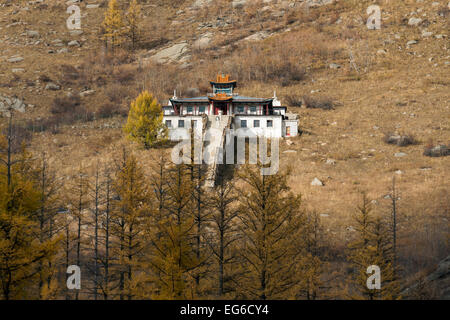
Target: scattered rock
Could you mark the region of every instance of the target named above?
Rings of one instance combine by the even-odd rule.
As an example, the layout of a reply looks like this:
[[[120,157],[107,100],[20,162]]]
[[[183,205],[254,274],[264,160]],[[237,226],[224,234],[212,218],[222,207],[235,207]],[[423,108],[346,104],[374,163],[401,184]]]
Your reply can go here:
[[[335,1],[333,0],[307,0],[306,5],[312,8],[315,7],[319,7],[325,5],[331,4]]]
[[[10,98],[3,96],[0,93],[0,114],[6,114],[8,113],[10,108],[14,110],[22,113],[26,111],[25,110],[26,106],[24,102],[16,97]]]
[[[287,150],[283,152],[284,154],[293,153],[297,153],[297,151],[295,150]]]
[[[25,59],[24,58],[19,56],[17,57],[12,57],[7,60],[8,62],[13,63],[21,62]]]
[[[407,154],[402,152],[398,152],[400,153],[395,153],[394,156],[398,158],[401,157],[407,156]]]
[[[38,31],[34,31],[30,30],[26,32],[27,36],[31,38],[39,38],[40,35]]]
[[[94,9],[99,8],[100,5],[98,4],[87,4],[86,7],[88,9]]]
[[[83,34],[83,31],[81,30],[72,30],[68,33],[72,36],[79,36]]]
[[[194,42],[194,48],[199,49],[204,49],[208,47],[212,39],[213,35],[211,32],[210,32],[203,34],[201,37]]]
[[[243,39],[243,41],[259,41],[263,40],[271,35],[270,34],[270,33],[266,31],[261,31],[246,37],[246,38]]]
[[[88,96],[93,94],[94,92],[95,94],[95,90],[88,90],[80,92],[79,96],[80,95],[82,97]]]
[[[45,87],[46,90],[50,90],[54,91],[59,90],[61,89],[60,85],[53,83],[54,82],[49,82]]]
[[[239,9],[244,7],[247,2],[247,0],[233,0],[232,3],[232,8],[235,9]]]
[[[277,18],[282,17],[283,17],[285,13],[284,10],[279,10],[281,11],[276,11],[272,13],[272,16]]]
[[[408,41],[406,45],[409,46],[419,43],[418,42],[417,40],[411,40],[409,41]]]
[[[327,165],[335,165],[336,164],[336,160],[332,159],[327,159],[326,162]]]
[[[439,145],[434,147],[425,149],[424,154],[425,156],[434,157],[441,157],[450,155],[450,149],[445,145]]]
[[[192,8],[200,8],[206,6],[211,3],[212,0],[197,0],[193,3]]]
[[[293,145],[293,142],[290,140],[286,140],[286,144],[289,146]]]
[[[389,144],[393,144],[399,146],[405,146],[412,145],[417,143],[416,139],[413,136],[409,135],[388,134],[387,134],[386,134],[384,138],[384,141]]]
[[[420,24],[423,20],[420,18],[415,18],[413,17],[409,19],[408,24],[408,25],[412,26],[416,26],[420,25]]]
[[[340,65],[335,63],[332,63],[328,66],[332,69],[338,69],[342,67]]]
[[[80,43],[76,40],[72,40],[74,41],[70,41],[68,44],[68,46],[80,46]]]
[[[319,178],[314,178],[312,182],[311,181],[311,186],[324,186],[323,182],[318,179]]]
[[[354,227],[353,226],[349,226],[345,229],[350,232],[355,232],[356,231]]]
[[[25,69],[21,68],[13,68],[12,71],[14,73],[20,73],[25,72]]]
[[[188,46],[187,42],[183,42],[179,43],[167,48],[160,51],[151,57],[149,58],[152,60],[158,63],[162,63],[171,61],[175,61],[180,60],[182,56],[187,52]]]
[[[400,175],[404,174],[403,173],[403,171],[399,170],[395,171],[395,174]]]

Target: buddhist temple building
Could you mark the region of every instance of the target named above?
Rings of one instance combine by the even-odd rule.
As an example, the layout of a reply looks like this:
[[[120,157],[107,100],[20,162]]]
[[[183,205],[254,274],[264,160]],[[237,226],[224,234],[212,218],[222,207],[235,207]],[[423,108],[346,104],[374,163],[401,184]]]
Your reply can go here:
[[[201,130],[202,125],[209,122],[219,122],[218,128],[223,129],[226,127],[233,129],[246,128],[258,136],[262,136],[278,138],[296,136],[298,133],[298,119],[297,115],[288,113],[286,107],[282,106],[275,93],[273,97],[269,98],[257,98],[242,96],[236,93],[237,81],[231,80],[229,75],[218,75],[215,81],[211,81],[212,93],[205,96],[186,98],[177,97],[176,94],[170,99],[168,105],[163,107],[164,117],[163,121],[169,129],[186,128]]]

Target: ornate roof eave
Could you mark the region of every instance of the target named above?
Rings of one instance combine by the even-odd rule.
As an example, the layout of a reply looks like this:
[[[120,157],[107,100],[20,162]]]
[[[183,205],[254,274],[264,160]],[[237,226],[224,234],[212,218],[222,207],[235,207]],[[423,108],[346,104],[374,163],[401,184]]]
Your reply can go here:
[[[230,96],[218,94],[217,95],[209,97],[208,96],[209,100],[216,101],[231,101],[233,100],[233,96]]]
[[[237,87],[237,81],[235,80],[231,81],[223,82],[211,81],[210,80],[210,84],[213,86],[214,85],[232,85],[233,87]]]

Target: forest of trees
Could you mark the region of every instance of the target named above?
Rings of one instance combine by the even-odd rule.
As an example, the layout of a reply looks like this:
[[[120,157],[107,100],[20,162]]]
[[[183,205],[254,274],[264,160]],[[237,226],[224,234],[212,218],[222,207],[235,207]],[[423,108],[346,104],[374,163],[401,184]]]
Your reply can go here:
[[[243,165],[239,168],[224,165],[220,168],[215,188],[203,187],[206,171],[204,165],[174,165],[166,156],[166,148],[160,147],[151,163],[141,163],[130,146],[124,145],[109,163],[98,163],[93,174],[81,167],[73,177],[61,177],[51,168],[46,154],[29,154],[24,145],[16,144],[11,115],[6,136],[0,137],[0,298],[5,299],[309,299],[329,298],[328,268],[326,249],[318,214],[307,211],[300,195],[292,193],[288,185],[289,170],[272,176],[261,176],[258,166]],[[353,265],[348,280],[349,286],[339,296],[360,299],[399,298],[399,287],[392,236],[386,227],[387,223],[371,213],[369,202],[365,196],[356,211],[357,237],[348,247],[348,261]],[[369,290],[366,285],[366,267],[374,264],[379,265],[384,275],[383,290]],[[71,264],[81,268],[81,290],[68,290],[66,283],[68,278],[67,269]]]

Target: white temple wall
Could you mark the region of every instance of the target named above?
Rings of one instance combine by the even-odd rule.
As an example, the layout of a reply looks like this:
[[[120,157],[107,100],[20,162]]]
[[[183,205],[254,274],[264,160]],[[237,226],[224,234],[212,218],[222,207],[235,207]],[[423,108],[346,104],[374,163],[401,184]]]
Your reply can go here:
[[[276,137],[282,137],[282,120],[281,116],[274,115],[272,116],[251,116],[249,115],[241,116],[238,115],[234,117],[233,128],[236,129],[242,128],[242,120],[246,121],[246,127],[252,130],[257,136]],[[255,120],[259,122],[259,127],[255,127]],[[268,121],[272,121],[272,127],[268,126]]]

